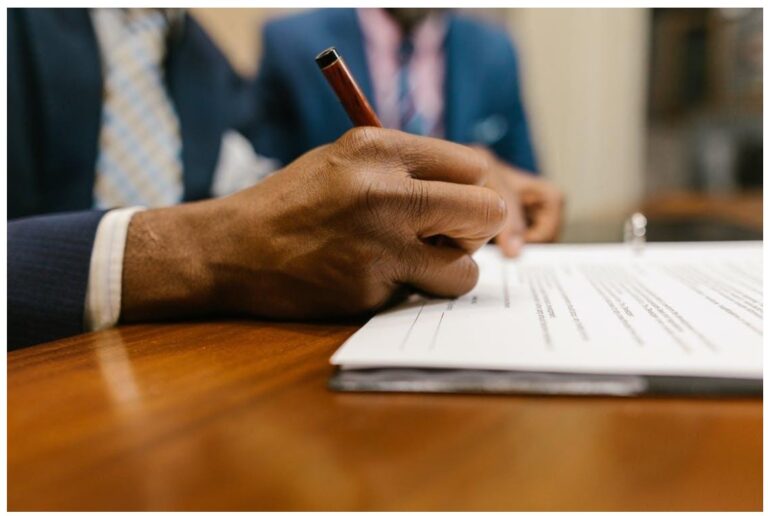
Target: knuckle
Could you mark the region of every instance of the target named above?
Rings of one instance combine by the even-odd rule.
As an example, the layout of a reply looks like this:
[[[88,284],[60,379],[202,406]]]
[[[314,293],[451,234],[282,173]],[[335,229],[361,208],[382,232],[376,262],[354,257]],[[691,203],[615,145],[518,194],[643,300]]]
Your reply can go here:
[[[429,195],[427,186],[423,181],[414,180],[408,182],[405,201],[407,214],[410,218],[416,222],[420,222],[424,219],[429,208]]]
[[[355,235],[367,242],[376,245],[397,246],[408,233],[403,222],[404,212],[402,208],[401,195],[390,177],[383,175],[373,175],[361,178],[352,189],[351,199],[349,209],[342,214],[345,219],[342,223],[354,226]],[[377,263],[387,262],[381,258],[382,252],[378,247],[374,250],[378,259]]]
[[[390,207],[393,202],[393,197],[392,188],[385,182],[369,177],[360,181],[356,188],[357,193],[356,196],[355,209],[357,216],[362,218],[364,222],[371,224],[378,228],[387,224],[387,218],[386,214],[390,211]]]
[[[386,188],[382,187],[380,183],[373,181],[369,181],[359,187],[362,192],[358,199],[365,211],[371,213],[376,212],[387,201],[389,194]]]
[[[356,127],[347,131],[339,140],[343,146],[354,154],[365,153],[367,154],[373,151],[380,151],[382,147],[382,140],[381,131],[376,128],[370,127]]]

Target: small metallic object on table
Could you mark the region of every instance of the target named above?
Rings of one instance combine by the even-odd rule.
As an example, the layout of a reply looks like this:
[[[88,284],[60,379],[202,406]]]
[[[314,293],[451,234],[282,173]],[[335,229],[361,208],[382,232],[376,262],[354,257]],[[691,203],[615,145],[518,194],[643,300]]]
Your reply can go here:
[[[627,219],[624,226],[624,242],[632,247],[633,252],[638,255],[641,254],[644,248],[646,240],[646,233],[647,219],[641,212],[636,212]]]

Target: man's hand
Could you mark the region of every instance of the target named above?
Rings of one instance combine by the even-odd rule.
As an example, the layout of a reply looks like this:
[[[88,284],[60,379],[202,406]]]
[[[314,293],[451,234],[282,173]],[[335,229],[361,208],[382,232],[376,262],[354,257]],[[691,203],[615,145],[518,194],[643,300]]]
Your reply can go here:
[[[507,219],[506,203],[498,193],[483,186],[489,177],[489,162],[483,154],[448,142],[380,129],[353,129],[335,143],[311,151],[256,186],[224,198],[137,213],[129,226],[123,269],[123,320],[141,320],[194,315],[239,314],[278,318],[301,319],[357,314],[379,309],[406,286],[437,296],[458,296],[470,290],[477,281],[478,269],[470,254],[498,234]],[[430,244],[438,234],[449,238],[453,246]]]
[[[508,202],[508,219],[499,234],[495,237],[495,241],[505,255],[511,257],[517,256],[525,242],[551,242],[557,238],[561,225],[564,200],[562,193],[553,183],[515,168],[499,160],[490,151],[481,150],[492,165],[487,185],[495,190]]]

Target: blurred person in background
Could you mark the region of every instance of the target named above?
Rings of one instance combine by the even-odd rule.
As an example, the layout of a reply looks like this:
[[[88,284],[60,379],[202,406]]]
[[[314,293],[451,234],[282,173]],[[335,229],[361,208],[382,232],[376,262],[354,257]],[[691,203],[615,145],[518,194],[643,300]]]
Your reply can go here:
[[[307,73],[307,66],[320,51],[332,46],[337,47],[385,126],[416,134],[432,136],[489,150],[500,173],[493,176],[497,187],[519,197],[527,227],[524,239],[533,243],[556,239],[561,221],[562,194],[553,184],[537,177],[538,168],[522,98],[517,54],[504,30],[445,9],[394,8],[390,9],[323,9],[277,19],[266,24],[263,33],[262,58],[255,83],[256,103],[262,111],[261,122],[252,137],[257,153],[288,163],[306,150],[332,141],[350,127],[351,123],[320,73]],[[502,234],[497,241],[508,254],[516,255],[523,240]]]

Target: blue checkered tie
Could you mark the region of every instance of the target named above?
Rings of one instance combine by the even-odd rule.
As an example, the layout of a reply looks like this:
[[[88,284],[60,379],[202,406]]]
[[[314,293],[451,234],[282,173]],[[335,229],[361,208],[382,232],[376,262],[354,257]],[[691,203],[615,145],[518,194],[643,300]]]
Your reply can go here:
[[[165,38],[168,27],[168,20],[162,11],[155,9],[96,9],[94,19],[100,39],[104,72],[104,95],[99,155],[97,161],[94,194],[96,207],[103,208],[138,205],[153,207],[175,204],[182,199],[182,180],[181,142],[178,118],[166,89],[162,64],[165,53]]]

